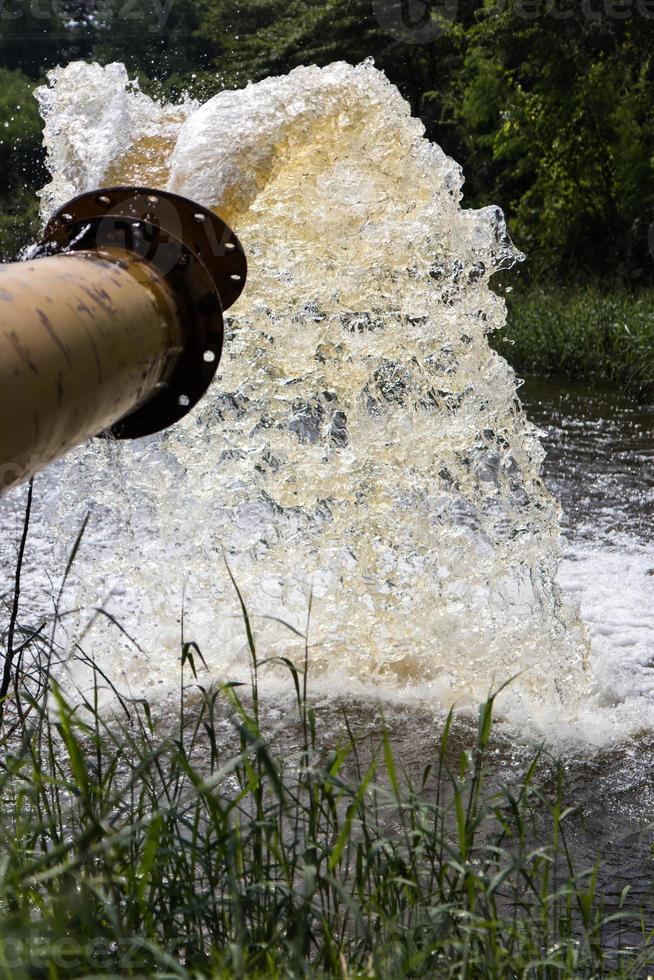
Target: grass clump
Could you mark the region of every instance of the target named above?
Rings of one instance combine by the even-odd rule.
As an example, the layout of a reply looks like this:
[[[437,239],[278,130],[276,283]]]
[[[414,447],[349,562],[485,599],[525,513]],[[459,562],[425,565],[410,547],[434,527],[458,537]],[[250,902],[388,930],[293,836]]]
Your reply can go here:
[[[260,661],[246,608],[242,605],[251,661],[251,685],[201,683],[202,654],[194,643],[181,642],[178,709],[123,696],[79,648],[76,656],[92,674],[87,691],[70,703],[50,675],[58,653],[53,629],[46,644],[43,627],[19,626],[15,595],[3,641],[12,680],[5,691],[0,778],[0,975],[5,978],[107,976],[278,978],[325,977],[409,978],[642,976],[654,958],[645,912],[627,909],[626,892],[616,907],[606,908],[598,887],[598,869],[575,869],[568,846],[561,780],[549,795],[537,785],[538,753],[517,783],[490,785],[486,777],[494,698],[481,705],[475,738],[463,750],[453,747],[451,712],[434,738],[434,749],[418,778],[398,769],[391,733],[382,731],[374,747],[361,740],[344,717],[340,735],[325,743],[308,692],[309,643],[302,666],[283,660],[294,690],[295,715],[284,720],[293,748],[284,748],[267,719],[259,678],[272,661]],[[111,710],[100,706],[107,685],[112,691]]]
[[[588,285],[576,288],[533,286],[507,294],[508,320],[506,328],[491,338],[492,345],[520,372],[553,375],[592,382],[608,382],[645,394],[654,392],[654,290],[631,291],[617,288],[608,293],[596,286]]]
[[[190,643],[182,649],[182,689],[178,725],[162,733],[155,706],[115,694],[115,715],[100,711],[98,694],[105,679],[96,674],[91,694],[72,707],[53,683],[50,710],[35,708],[16,748],[4,747],[1,793],[0,969],[4,977],[114,975],[253,977],[520,977],[638,976],[654,956],[645,921],[622,907],[607,913],[597,889],[597,869],[575,871],[566,842],[566,817],[559,792],[549,799],[536,787],[537,756],[517,787],[485,787],[485,756],[491,732],[492,698],[481,708],[475,745],[461,752],[455,767],[448,762],[449,717],[418,783],[397,771],[390,736],[384,733],[376,750],[366,755],[347,723],[338,744],[323,746],[304,687],[305,675],[289,664],[297,695],[298,748],[292,756],[276,751],[260,720],[256,662],[252,689],[245,696],[236,685],[198,686],[194,674],[199,653]],[[535,845],[531,818],[536,810],[549,816],[548,833]],[[627,947],[617,940],[626,927],[641,938]],[[198,702],[189,709],[186,676],[194,687]],[[225,740],[224,719],[231,720],[235,738]]]

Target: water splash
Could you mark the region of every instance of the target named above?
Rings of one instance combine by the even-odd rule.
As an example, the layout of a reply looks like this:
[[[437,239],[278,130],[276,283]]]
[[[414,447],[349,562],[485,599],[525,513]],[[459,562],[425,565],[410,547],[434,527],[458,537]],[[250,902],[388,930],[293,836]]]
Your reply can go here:
[[[145,171],[154,185],[158,186],[167,180],[167,161],[174,146],[179,126],[198,105],[189,99],[177,105],[160,105],[141,91],[136,81],[130,81],[125,66],[116,62],[107,66],[78,62],[48,72],[49,85],[38,87],[35,93],[44,122],[44,143],[47,153],[47,164],[53,179],[40,193],[42,215],[46,218],[51,212],[77,194],[94,189],[104,183],[138,183]]]
[[[185,594],[186,636],[199,642],[214,674],[230,676],[247,662],[243,627],[225,558],[250,608],[262,654],[301,657],[310,599],[311,668],[336,690],[382,690],[404,698],[416,693],[442,703],[475,701],[518,672],[509,698],[550,704],[574,701],[583,680],[584,630],[553,584],[559,556],[558,506],[541,484],[542,449],[519,404],[513,370],[488,346],[487,335],[504,324],[505,304],[489,288],[490,275],[518,260],[498,208],[461,209],[461,168],[425,137],[423,126],[384,75],[367,63],[303,68],[237,91],[224,91],[204,105],[160,106],[141,93],[121,67],[74,64],[51,74],[49,87],[39,90],[53,181],[43,192],[44,215],[75,192],[114,182],[159,183],[217,210],[233,224],[249,255],[249,287],[229,318],[225,352],[215,384],[199,409],[172,430],[133,445],[97,443],[80,449],[61,467],[54,521],[69,536],[93,501],[96,536],[81,559],[80,600],[87,607],[111,593],[111,611],[142,646],[141,653],[110,628],[94,630],[95,654],[125,671],[135,687],[173,678],[177,669],[180,612]]]

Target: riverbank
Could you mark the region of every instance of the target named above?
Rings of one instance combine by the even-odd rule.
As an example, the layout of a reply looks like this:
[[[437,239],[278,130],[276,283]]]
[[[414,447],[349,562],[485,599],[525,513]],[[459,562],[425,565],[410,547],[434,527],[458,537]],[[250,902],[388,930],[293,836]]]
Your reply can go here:
[[[596,383],[609,383],[643,394],[654,391],[654,289],[633,292],[618,288],[605,292],[596,287],[533,286],[507,293],[508,320],[506,329],[491,337],[491,343],[512,365],[518,373],[546,375]]]

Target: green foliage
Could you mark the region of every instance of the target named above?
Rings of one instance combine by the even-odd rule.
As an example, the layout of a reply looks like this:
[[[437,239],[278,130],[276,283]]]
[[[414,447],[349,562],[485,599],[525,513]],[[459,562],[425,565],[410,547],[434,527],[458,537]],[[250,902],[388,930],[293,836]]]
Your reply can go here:
[[[624,289],[613,289],[608,293],[597,286],[587,285],[581,288],[535,287],[508,294],[508,327],[491,337],[491,342],[517,370],[526,373],[560,375],[573,379],[614,383],[642,394],[651,394],[654,389],[654,293],[651,289],[634,292]]]
[[[71,32],[64,29],[63,19],[55,10],[62,9],[60,5],[48,3],[37,3],[30,0],[17,0],[2,5],[0,17],[0,65],[7,69],[20,71],[32,77],[39,77],[45,66],[49,67],[56,62],[58,54],[72,53],[75,49]]]
[[[245,3],[227,0],[220,3],[206,3],[202,19],[202,34],[219,47],[218,56],[221,70],[226,71],[228,80],[237,84],[275,74],[286,72],[298,65],[316,63],[322,65],[341,58],[358,62],[379,46],[379,33],[369,5],[361,0],[350,3],[339,0],[302,2],[298,0],[249,0]]]
[[[456,87],[456,112],[467,150],[467,173],[473,175],[475,198],[498,200],[509,214],[513,236],[530,258],[533,278],[555,275],[574,281],[581,276],[605,276],[612,280],[651,281],[654,269],[647,239],[648,227],[654,219],[654,124],[650,109],[654,95],[654,23],[638,16],[620,21],[601,13],[590,19],[572,1],[558,4],[559,16],[548,15],[542,5],[536,19],[525,19],[523,2],[511,0],[500,10],[486,6],[468,35],[465,65]]]
[[[38,170],[41,140],[42,121],[33,94],[33,82],[21,73],[0,68],[0,193],[5,193],[17,183],[31,181],[34,169]]]
[[[5,262],[14,261],[18,259],[23,250],[37,239],[41,226],[38,211],[38,205],[31,193],[19,190],[8,198],[0,199],[2,203],[2,210],[0,214],[0,261]]]
[[[33,93],[33,82],[20,72],[0,68],[0,201],[2,205],[0,213],[0,258],[5,261],[15,258],[23,247],[33,240],[38,227],[38,209],[35,190],[45,179],[41,141],[42,122]]]
[[[104,64],[113,61],[123,62],[133,77],[138,77],[145,89],[164,95],[180,95],[192,87],[194,94],[206,97],[215,93],[220,87],[212,61],[219,49],[201,30],[203,4],[196,0],[120,0],[105,6],[106,13],[103,22],[96,24],[92,38],[86,31],[83,36],[90,42],[90,57]],[[204,72],[211,76],[212,84],[208,90],[198,85],[198,78]]]

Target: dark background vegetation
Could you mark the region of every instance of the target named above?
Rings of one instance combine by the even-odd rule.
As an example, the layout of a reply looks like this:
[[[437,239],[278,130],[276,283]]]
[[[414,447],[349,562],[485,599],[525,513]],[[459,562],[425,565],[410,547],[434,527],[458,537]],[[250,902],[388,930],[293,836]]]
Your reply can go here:
[[[307,63],[326,64],[339,58],[355,63],[371,55],[424,121],[428,134],[464,167],[466,206],[498,203],[505,211],[513,239],[529,258],[514,277],[513,306],[534,284],[556,298],[552,329],[578,335],[581,348],[587,335],[573,318],[571,292],[583,287],[621,296],[620,312],[631,322],[631,298],[651,286],[654,275],[654,2],[650,0],[554,0],[442,1],[448,6],[425,7],[420,0],[172,0],[164,14],[162,0],[4,0],[0,24],[0,255],[11,259],[38,229],[34,191],[45,179],[39,117],[31,92],[49,68],[76,58],[125,62],[147,91],[171,99],[187,91],[200,98]],[[577,358],[562,362],[557,337],[541,336],[538,357],[530,334],[516,338],[519,367],[606,378],[614,375],[582,349]],[[622,338],[631,336],[607,314],[593,345],[603,358],[622,357]],[[383,4],[410,25],[430,17],[437,30],[393,31],[380,13]],[[651,348],[652,327],[641,303],[638,308],[638,357]],[[629,357],[629,370],[645,383],[651,380],[649,365],[642,378]]]

